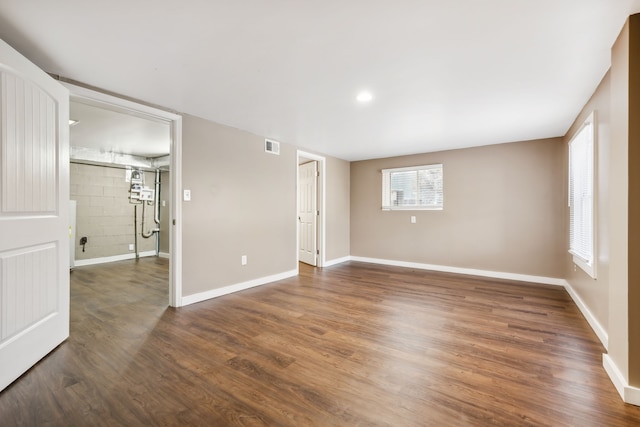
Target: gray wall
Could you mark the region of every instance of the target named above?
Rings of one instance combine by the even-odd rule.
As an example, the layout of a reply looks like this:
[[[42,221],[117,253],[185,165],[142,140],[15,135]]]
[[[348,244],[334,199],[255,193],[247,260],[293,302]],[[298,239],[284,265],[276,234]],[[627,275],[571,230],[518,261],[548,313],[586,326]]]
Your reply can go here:
[[[70,198],[77,201],[75,253],[77,260],[114,256],[135,253],[128,249],[129,244],[134,243],[134,205],[129,203],[129,184],[125,179],[125,169],[73,163],[70,166]],[[140,234],[141,230],[141,209],[139,205],[138,210],[138,247],[140,252],[155,250],[155,238],[143,239]],[[152,206],[146,206],[145,227],[146,231],[154,227]],[[154,174],[146,172],[145,177],[145,185],[153,188]],[[84,252],[79,244],[81,236],[85,236],[89,239]]]
[[[327,156],[326,159],[326,222],[326,254],[325,259],[327,262],[345,257],[350,255],[350,163],[346,161],[332,157]]]
[[[356,256],[559,278],[564,275],[564,176],[562,139],[555,138],[399,157],[353,162],[351,166],[351,255]],[[381,206],[381,169],[423,165],[442,163],[444,170],[444,211],[382,211]],[[410,215],[417,216],[417,224],[410,224]]]

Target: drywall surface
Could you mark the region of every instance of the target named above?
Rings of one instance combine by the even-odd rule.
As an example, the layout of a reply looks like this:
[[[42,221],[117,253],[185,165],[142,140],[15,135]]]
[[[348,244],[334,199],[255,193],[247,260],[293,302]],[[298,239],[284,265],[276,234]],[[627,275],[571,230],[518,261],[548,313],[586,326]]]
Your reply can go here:
[[[355,162],[351,163],[351,241],[351,255],[372,258],[558,278],[564,275],[564,179],[562,138],[554,138],[481,147]],[[443,163],[444,177],[444,209],[427,211],[385,211],[381,209],[381,169],[435,164]],[[416,216],[416,223],[410,223],[410,216]]]
[[[183,115],[183,154],[183,188],[191,191],[191,201],[183,201],[183,295],[186,296],[297,269],[296,238],[297,217],[296,208],[296,148],[281,143],[279,156],[264,151],[264,138],[247,132],[188,115]],[[247,265],[241,265],[241,256],[247,256]]]

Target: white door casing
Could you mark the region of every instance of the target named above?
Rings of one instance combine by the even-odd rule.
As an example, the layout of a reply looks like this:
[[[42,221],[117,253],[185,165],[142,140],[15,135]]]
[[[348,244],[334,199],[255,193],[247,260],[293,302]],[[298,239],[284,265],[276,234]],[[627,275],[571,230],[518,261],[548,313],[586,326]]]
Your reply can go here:
[[[108,94],[67,82],[61,82],[70,92],[71,98],[86,103],[115,111],[127,112],[136,116],[156,121],[169,123],[171,131],[170,166],[171,172],[170,176],[171,212],[170,250],[169,269],[170,274],[169,283],[169,306],[178,307],[182,306],[182,209],[182,116],[174,113]]]
[[[68,221],[69,179],[68,134],[69,95],[66,89],[0,39],[0,296],[0,391],[7,386],[67,338],[69,334],[69,252]]]
[[[299,205],[298,209],[299,221],[299,261],[315,266],[317,265],[317,219],[318,215],[317,204],[317,191],[318,161],[312,161],[298,166]]]

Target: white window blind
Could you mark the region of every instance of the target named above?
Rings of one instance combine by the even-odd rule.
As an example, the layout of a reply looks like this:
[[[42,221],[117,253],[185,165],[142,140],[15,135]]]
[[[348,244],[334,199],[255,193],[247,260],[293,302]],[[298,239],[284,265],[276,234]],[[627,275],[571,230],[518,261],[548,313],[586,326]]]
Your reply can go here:
[[[442,164],[420,166],[382,170],[382,209],[387,210],[443,210],[443,169]]]
[[[569,196],[570,220],[570,245],[569,252],[574,255],[574,262],[589,274],[595,278],[594,216],[594,127],[592,114],[572,139],[569,144]]]

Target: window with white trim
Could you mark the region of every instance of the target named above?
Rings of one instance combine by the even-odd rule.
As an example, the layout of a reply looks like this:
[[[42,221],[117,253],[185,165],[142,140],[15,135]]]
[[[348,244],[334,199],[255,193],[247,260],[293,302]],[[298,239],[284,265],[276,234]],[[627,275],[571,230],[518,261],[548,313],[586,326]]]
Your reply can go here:
[[[569,238],[569,251],[573,256],[573,262],[592,277],[596,278],[595,214],[595,148],[594,113],[591,114],[569,142],[569,207],[570,211]]]
[[[382,169],[382,210],[443,210],[443,168],[442,164],[429,165],[389,169]]]

